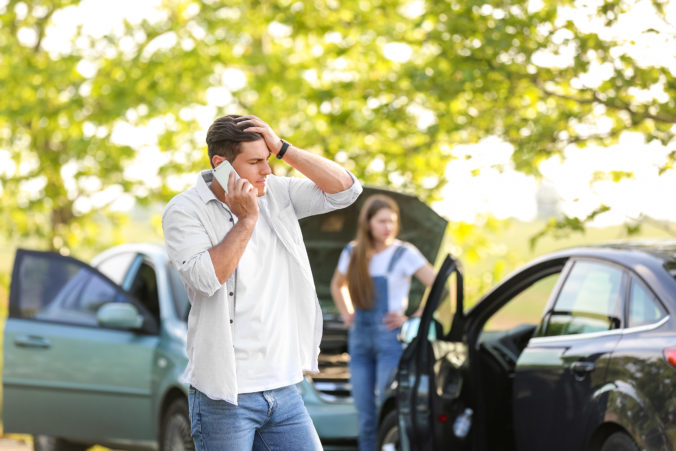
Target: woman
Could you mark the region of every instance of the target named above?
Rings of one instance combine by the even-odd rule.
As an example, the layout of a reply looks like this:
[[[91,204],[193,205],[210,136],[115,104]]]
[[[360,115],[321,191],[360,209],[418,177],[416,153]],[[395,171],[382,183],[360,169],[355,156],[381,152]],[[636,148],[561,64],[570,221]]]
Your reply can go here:
[[[348,244],[342,252],[331,283],[331,293],[346,326],[350,328],[348,344],[353,399],[358,412],[359,451],[375,451],[377,428],[377,408],[380,404],[387,379],[398,363],[402,352],[402,345],[397,338],[400,328],[407,318],[405,312],[407,308],[411,277],[415,275],[425,286],[430,286],[435,278],[434,269],[414,245],[396,239],[399,229],[399,210],[395,200],[383,195],[375,195],[368,198],[360,212],[356,240]],[[422,307],[413,315],[420,315]]]

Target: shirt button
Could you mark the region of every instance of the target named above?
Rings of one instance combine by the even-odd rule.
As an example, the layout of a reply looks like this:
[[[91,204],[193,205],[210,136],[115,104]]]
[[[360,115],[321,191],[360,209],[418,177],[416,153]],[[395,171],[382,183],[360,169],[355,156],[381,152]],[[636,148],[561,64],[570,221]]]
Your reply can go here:
[[[230,218],[229,220],[230,222],[234,222],[233,218]]]
[[[233,296],[235,294],[233,292],[229,292],[229,296]]]
[[[231,318],[230,320],[230,324],[232,324],[234,322]]]

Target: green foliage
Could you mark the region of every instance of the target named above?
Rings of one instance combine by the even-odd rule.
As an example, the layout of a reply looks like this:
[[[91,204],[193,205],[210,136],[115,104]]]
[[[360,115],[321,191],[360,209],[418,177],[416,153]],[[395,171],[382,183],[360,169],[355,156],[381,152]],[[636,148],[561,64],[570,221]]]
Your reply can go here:
[[[535,234],[529,239],[531,250],[535,248],[539,239],[548,235],[560,239],[569,238],[572,233],[584,233],[586,229],[585,224],[591,221],[599,215],[610,210],[608,206],[601,205],[584,218],[572,217],[564,215],[561,219],[551,218],[549,219],[542,230]]]
[[[452,146],[495,135],[513,143],[516,169],[535,174],[540,162],[571,144],[612,144],[623,130],[640,131],[648,141],[673,142],[676,119],[676,79],[667,66],[639,65],[630,49],[636,45],[563,18],[572,1],[544,0],[538,10],[530,0],[458,0],[414,2],[395,0],[233,2],[168,0],[159,4],[160,19],[125,22],[106,35],[95,37],[80,25],[59,51],[46,47],[55,18],[80,2],[67,0],[7,1],[0,9],[0,80],[5,94],[0,99],[0,162],[0,201],[4,232],[11,237],[39,237],[47,248],[62,249],[97,244],[102,223],[120,224],[121,218],[112,211],[112,204],[123,192],[143,203],[170,198],[178,187],[173,178],[206,167],[203,114],[254,113],[271,123],[280,135],[299,145],[340,161],[366,183],[400,188],[430,201],[438,199]],[[131,176],[127,170],[139,153],[158,148],[163,162],[157,176],[149,169],[146,177]],[[611,28],[630,7],[633,1],[604,1],[589,12]],[[148,143],[139,145],[124,139],[124,126],[147,127]],[[247,79],[242,86],[233,83],[223,74],[235,69]],[[657,18],[666,22],[663,1],[653,0]],[[594,83],[584,81],[585,74],[599,74],[599,67],[610,68]],[[643,31],[644,35],[669,33],[667,26]],[[651,99],[636,94],[663,90],[665,94]],[[393,44],[399,44],[400,54],[387,58]],[[283,163],[274,162],[278,174],[289,170]],[[673,152],[665,168],[672,167],[676,156]],[[612,181],[629,174],[610,173]]]

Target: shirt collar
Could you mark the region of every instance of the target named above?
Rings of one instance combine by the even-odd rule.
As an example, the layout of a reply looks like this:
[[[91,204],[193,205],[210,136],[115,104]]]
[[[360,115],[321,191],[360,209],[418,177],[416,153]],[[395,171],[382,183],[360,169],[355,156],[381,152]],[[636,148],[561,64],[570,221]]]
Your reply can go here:
[[[208,169],[202,171],[198,174],[197,179],[195,186],[198,194],[201,199],[205,204],[212,200],[218,200],[215,195],[212,191],[209,186],[213,179],[213,170]]]

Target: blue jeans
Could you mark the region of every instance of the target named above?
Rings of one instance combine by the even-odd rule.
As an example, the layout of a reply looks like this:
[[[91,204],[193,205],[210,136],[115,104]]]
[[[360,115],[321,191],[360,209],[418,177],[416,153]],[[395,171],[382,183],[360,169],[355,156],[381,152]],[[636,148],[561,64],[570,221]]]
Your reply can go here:
[[[384,324],[359,324],[358,319],[350,330],[348,344],[350,359],[349,367],[351,376],[352,394],[358,414],[359,444],[359,451],[374,451],[376,447],[377,431],[377,417],[378,411],[383,401],[384,390],[391,375],[397,366],[403,350],[402,343],[397,340],[398,329],[388,331]]]
[[[266,451],[270,450],[311,451],[323,450],[311,418],[295,385],[272,390],[238,395],[238,405],[219,400],[213,400],[191,386],[189,392],[191,431],[196,451]]]

